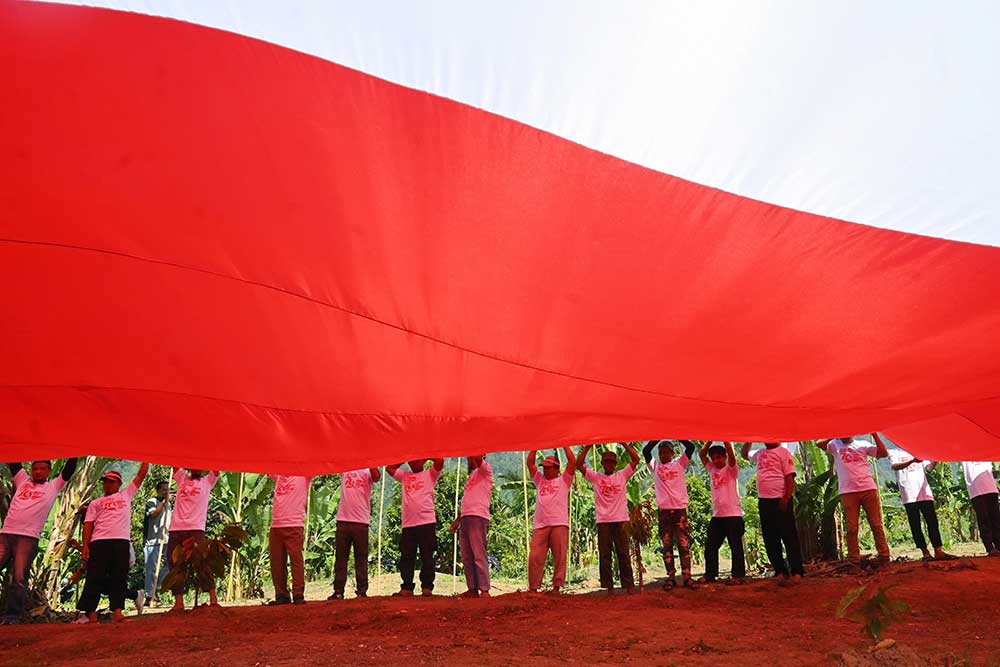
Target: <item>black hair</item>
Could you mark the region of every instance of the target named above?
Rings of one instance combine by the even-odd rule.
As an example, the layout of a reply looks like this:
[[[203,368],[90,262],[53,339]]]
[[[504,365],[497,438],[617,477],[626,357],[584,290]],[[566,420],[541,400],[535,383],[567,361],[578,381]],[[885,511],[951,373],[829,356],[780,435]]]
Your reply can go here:
[[[51,460],[36,460],[32,462],[32,466],[36,463],[46,463],[51,470],[52,464]]]
[[[723,446],[719,445],[712,445],[708,451],[708,455],[710,458],[716,455],[727,456],[727,451]]]
[[[157,490],[162,487],[165,486],[169,487],[169,481],[167,480],[162,480],[158,482],[157,482],[155,487]]]

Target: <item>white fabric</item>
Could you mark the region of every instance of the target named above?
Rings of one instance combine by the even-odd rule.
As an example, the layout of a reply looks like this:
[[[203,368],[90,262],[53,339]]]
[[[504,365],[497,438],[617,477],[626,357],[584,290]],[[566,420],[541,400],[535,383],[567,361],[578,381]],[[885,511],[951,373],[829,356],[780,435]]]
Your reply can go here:
[[[434,492],[436,483],[442,473],[433,467],[416,473],[398,468],[392,476],[401,483],[402,491],[402,527],[405,528],[436,523],[435,498]]]
[[[112,494],[95,498],[88,507],[85,517],[85,523],[94,523],[91,541],[117,539],[131,540],[131,503],[138,490],[134,482]]]
[[[738,480],[739,468],[735,465],[724,465],[721,469],[716,467],[713,463],[709,462],[707,468],[710,477],[713,505],[713,516],[718,518],[739,516],[743,516],[737,484]]]
[[[311,477],[278,475],[268,475],[275,484],[273,495],[271,528],[298,527],[303,527],[305,523],[305,517],[307,509],[308,493]]]
[[[347,472],[341,474],[341,492],[336,519],[338,521],[352,522],[370,524],[371,508],[371,492],[373,481],[370,469],[366,468]]]
[[[686,481],[686,469],[690,461],[685,453],[665,464],[654,457],[648,465],[653,475],[656,500],[659,509],[685,509],[688,505],[689,499]]]
[[[415,3],[302,0],[283,2],[189,2],[174,0],[76,0],[86,4],[166,16],[259,38],[515,119],[632,162],[716,188],[787,207],[879,227],[1000,246],[1000,183],[993,167],[1000,143],[994,117],[1000,101],[999,5],[981,0],[946,5],[924,0],[900,6],[894,3],[767,2],[760,0],[726,4],[655,0],[618,5],[597,0],[486,3],[440,0]]]
[[[626,467],[609,475],[586,468],[584,472],[584,477],[592,486],[595,499],[595,523],[627,522],[629,519],[627,503],[627,482],[634,474],[636,469],[634,464],[630,463]]]
[[[59,491],[66,485],[61,475],[41,484],[35,484],[26,470],[20,469],[13,479],[15,491],[10,503],[7,515],[0,532],[4,534],[11,534],[39,538]]]
[[[926,474],[927,469],[934,463],[927,461],[912,463],[906,467],[895,471],[897,482],[902,503],[906,504],[934,499]],[[901,449],[893,449],[889,451],[889,460],[894,465],[912,460],[913,456]]]
[[[553,479],[546,479],[540,470],[532,478],[536,488],[535,508],[533,522],[534,529],[553,526],[569,526],[568,502],[570,489],[572,485],[573,473],[567,471]]]
[[[962,465],[964,475],[970,498],[987,494],[998,493],[998,487],[994,476],[991,462],[963,462]]]
[[[216,472],[210,472],[197,479],[191,478],[184,469],[178,469],[173,477],[177,484],[176,498],[170,524],[169,531],[194,530],[205,530],[208,506],[212,489],[218,478]]]
[[[878,447],[865,441],[853,440],[849,445],[838,439],[831,441],[826,448],[833,456],[838,478],[838,488],[840,494],[872,490],[877,489],[869,463],[869,457],[875,457]]]
[[[485,458],[480,466],[473,471],[467,479],[460,509],[461,516],[478,516],[489,520],[491,516],[490,511],[490,503],[493,485],[493,475],[492,470]]]
[[[752,450],[749,455],[749,460],[758,466],[757,483],[758,498],[784,498],[785,490],[786,476],[796,472],[794,460],[790,451],[781,445],[772,449],[763,448]]]

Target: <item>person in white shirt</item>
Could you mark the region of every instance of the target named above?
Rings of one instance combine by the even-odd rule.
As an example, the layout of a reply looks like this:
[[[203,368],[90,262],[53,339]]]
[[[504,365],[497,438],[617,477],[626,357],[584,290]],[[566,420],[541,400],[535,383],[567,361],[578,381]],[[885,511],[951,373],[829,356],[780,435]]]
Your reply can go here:
[[[91,623],[97,621],[96,611],[102,591],[107,591],[114,622],[122,620],[131,555],[131,511],[132,501],[148,471],[149,463],[142,463],[135,477],[129,486],[122,490],[122,475],[117,471],[109,471],[101,477],[103,496],[90,502],[84,519],[82,556],[86,566],[86,582],[76,608],[83,613],[77,623]]]
[[[469,598],[490,596],[490,574],[487,556],[487,535],[491,518],[490,506],[493,484],[492,470],[484,455],[466,457],[469,473],[465,488],[459,514],[450,527],[452,532],[459,530],[461,556],[467,584],[467,591],[461,597]]]
[[[272,606],[293,603],[297,605],[305,604],[304,591],[305,586],[303,553],[304,539],[304,527],[308,495],[311,477],[282,475],[267,475],[275,484],[273,496],[271,527],[269,533],[269,559],[271,576],[275,591],[275,599],[268,604]],[[291,598],[288,589],[287,563],[290,563],[293,583]]]
[[[415,588],[414,577],[416,558],[419,549],[421,562],[420,579],[422,596],[432,596],[435,578],[434,553],[437,547],[435,497],[435,486],[442,473],[444,461],[439,458],[433,459],[431,468],[424,470],[428,459],[409,461],[410,471],[401,470],[401,464],[386,466],[387,473],[400,483],[402,491],[402,529],[400,545],[400,563],[401,589],[395,596],[412,596]]]
[[[169,569],[169,561],[166,547],[167,533],[170,517],[170,506],[173,500],[169,491],[169,481],[163,480],[156,484],[156,496],[147,500],[144,521],[144,572],[145,578],[143,598],[150,601],[153,606],[159,606],[158,594]]]
[[[642,451],[646,463],[653,475],[658,514],[658,526],[667,578],[664,584],[664,591],[669,591],[676,587],[676,573],[673,549],[675,543],[681,563],[683,585],[687,588],[695,588],[691,573],[690,540],[690,526],[687,515],[688,497],[686,478],[686,470],[694,454],[695,443],[683,439],[684,452],[677,460],[671,441],[650,440]],[[658,460],[653,460],[651,450],[658,446]]]
[[[860,512],[863,508],[875,540],[879,563],[887,563],[890,559],[890,553],[883,526],[879,493],[869,465],[869,458],[884,458],[889,455],[881,439],[874,438],[875,445],[849,437],[818,441],[816,446],[832,455],[838,479],[838,488],[847,523],[848,559],[854,561],[860,561],[859,528]]]
[[[569,537],[569,514],[568,503],[576,466],[576,459],[569,447],[563,447],[567,462],[566,469],[560,473],[560,464],[556,456],[547,456],[542,463],[542,473],[536,466],[537,451],[533,450],[527,453],[527,470],[536,488],[533,528],[528,561],[528,580],[529,592],[537,593],[541,586],[548,554],[552,553],[553,567],[552,592],[558,594],[565,584]]]
[[[172,570],[175,564],[174,559],[175,550],[189,540],[197,543],[204,539],[210,494],[219,476],[219,472],[194,469],[187,471],[176,466],[173,470],[173,478],[178,486],[169,528],[167,548]],[[182,611],[184,607],[183,596],[185,584],[181,583],[173,587],[174,603],[171,611]],[[214,582],[209,591],[211,606],[219,606]]]
[[[794,511],[793,495],[795,490],[795,466],[791,451],[776,442],[767,442],[763,448],[751,451],[751,443],[745,443],[741,449],[743,459],[756,463],[758,469],[757,484],[759,516],[765,549],[776,577],[799,579],[804,575],[804,571]]]
[[[722,447],[707,441],[699,452],[702,463],[710,477],[713,505],[713,515],[710,520],[706,537],[705,554],[705,574],[702,581],[706,583],[713,583],[718,579],[719,569],[719,550],[724,542],[728,542],[732,556],[731,579],[732,583],[742,584],[746,575],[745,554],[743,540],[745,526],[738,489],[738,467],[732,444],[726,441]]]
[[[602,474],[587,468],[585,459],[593,445],[583,447],[577,457],[577,467],[593,488],[595,500],[595,519],[597,526],[600,584],[611,595],[614,588],[612,554],[613,549],[619,570],[622,587],[630,594],[635,590],[628,537],[624,526],[630,521],[627,503],[627,482],[634,475],[640,459],[637,451],[628,443],[622,443],[630,458],[630,462],[624,469],[616,471],[618,460],[617,454],[609,449],[601,455]]]
[[[71,458],[66,460],[60,475],[50,481],[52,465],[47,459],[32,462],[30,474],[23,470],[20,462],[8,463],[14,486],[14,493],[3,525],[0,529],[0,570],[8,565],[10,578],[5,611],[0,624],[18,624],[25,608],[27,597],[27,584],[31,565],[36,554],[40,535],[58,494],[73,475],[77,464],[77,458]]]
[[[381,470],[377,468],[365,468],[340,474],[341,491],[336,520],[334,580],[334,590],[327,600],[342,600],[344,596],[348,574],[349,555],[353,548],[355,563],[355,596],[360,597],[367,597],[368,583],[368,569],[369,535],[371,508],[371,492],[373,484],[381,479]]]
[[[969,494],[976,516],[981,539],[988,555],[993,556],[1000,556],[1000,502],[998,502],[998,489],[991,462],[963,462],[962,467]]]
[[[917,459],[901,448],[889,450],[889,457],[896,476],[901,500],[906,513],[910,529],[916,545],[922,552],[924,560],[943,560],[956,558],[944,551],[935,506],[934,498],[926,475],[936,467],[936,462],[925,461]],[[921,525],[921,514],[927,524],[928,534],[934,550],[933,557],[928,549]]]

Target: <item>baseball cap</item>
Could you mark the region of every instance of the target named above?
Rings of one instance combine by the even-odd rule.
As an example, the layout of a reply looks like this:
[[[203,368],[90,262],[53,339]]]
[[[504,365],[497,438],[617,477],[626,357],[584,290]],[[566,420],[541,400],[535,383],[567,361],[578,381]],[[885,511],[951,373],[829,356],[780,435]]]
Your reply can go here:
[[[601,459],[602,461],[607,460],[617,460],[617,454],[612,451],[606,451],[602,454]]]
[[[102,481],[116,481],[120,483],[122,482],[122,477],[120,473],[116,471],[112,470],[105,473],[100,479]]]
[[[544,467],[559,467],[559,462],[554,456],[548,456],[543,460],[542,465]]]

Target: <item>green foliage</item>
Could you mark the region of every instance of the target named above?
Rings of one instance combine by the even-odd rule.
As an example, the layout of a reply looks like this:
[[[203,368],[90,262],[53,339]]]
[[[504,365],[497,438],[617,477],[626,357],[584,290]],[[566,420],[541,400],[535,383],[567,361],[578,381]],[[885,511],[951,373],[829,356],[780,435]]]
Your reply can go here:
[[[170,555],[171,568],[163,583],[164,590],[191,584],[194,588],[196,601],[199,592],[211,589],[214,585],[215,581],[225,576],[230,557],[246,540],[247,532],[239,525],[231,524],[226,526],[214,537],[197,541],[195,537],[190,537],[176,547]]]
[[[880,585],[874,581],[848,591],[841,599],[837,607],[836,614],[837,618],[846,618],[861,625],[861,631],[876,642],[881,640],[884,631],[904,614],[911,610],[906,602],[890,597],[888,592],[897,585]]]

